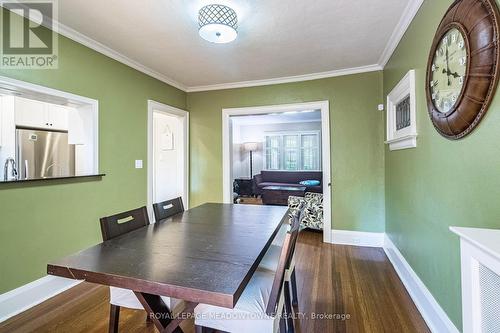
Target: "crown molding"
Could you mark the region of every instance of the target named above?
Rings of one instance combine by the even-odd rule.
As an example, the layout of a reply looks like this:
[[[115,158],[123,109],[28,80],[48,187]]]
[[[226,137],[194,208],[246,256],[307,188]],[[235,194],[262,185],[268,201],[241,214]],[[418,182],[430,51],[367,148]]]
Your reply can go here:
[[[384,68],[390,59],[410,25],[424,1],[425,0],[410,0],[402,14],[400,19],[393,32],[378,62],[381,67]]]
[[[375,64],[373,65],[363,66],[359,67],[323,72],[308,74],[260,80],[245,81],[228,83],[209,85],[188,87],[187,92],[198,92],[205,91],[229,89],[249,87],[261,86],[286,83],[306,81],[319,79],[333,77],[355,74],[368,72],[379,71],[383,69],[379,64]]]
[[[132,59],[97,41],[59,22],[54,22],[57,26],[58,33],[74,41],[92,49],[102,54],[152,77],[183,91],[187,90],[186,86],[178,82],[173,80],[162,74]]]
[[[126,56],[83,34],[56,21],[58,33],[72,40],[90,48],[115,60],[157,79],[181,90],[185,92],[195,92],[219,90],[248,87],[260,86],[305,81],[356,74],[383,70],[383,67],[377,64],[337,70],[308,74],[275,78],[271,79],[244,81],[228,83],[198,86],[187,86],[175,81],[160,73],[136,61],[131,59]]]
[[[209,85],[187,86],[170,78],[165,75],[146,66],[95,40],[53,19],[54,31],[74,41],[117,61],[185,92],[197,92],[230,89],[288,83],[305,81],[349,75],[383,70],[421,6],[424,0],[410,0],[403,13],[386,46],[377,64],[337,70],[300,75],[275,78],[270,79],[245,81],[217,84]]]
[[[130,67],[183,91],[187,90],[186,86],[138,62],[95,40],[63,24],[56,20],[49,18],[50,26],[43,24],[47,28],[74,41],[98,52],[104,55]],[[16,0],[12,0],[9,2],[17,3],[24,7],[23,3]],[[0,6],[3,7],[3,3],[0,3]]]

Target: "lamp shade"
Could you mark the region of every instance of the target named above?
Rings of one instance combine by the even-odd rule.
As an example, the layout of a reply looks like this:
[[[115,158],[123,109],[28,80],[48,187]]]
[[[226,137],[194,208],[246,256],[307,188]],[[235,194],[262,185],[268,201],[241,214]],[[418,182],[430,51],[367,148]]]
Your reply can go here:
[[[243,147],[245,151],[257,151],[259,147],[259,143],[257,142],[247,142],[243,144]]]
[[[210,42],[217,43],[228,43],[237,38],[237,14],[232,8],[222,5],[216,4],[212,4],[203,7],[200,9],[198,17],[199,25],[199,33],[202,38]]]

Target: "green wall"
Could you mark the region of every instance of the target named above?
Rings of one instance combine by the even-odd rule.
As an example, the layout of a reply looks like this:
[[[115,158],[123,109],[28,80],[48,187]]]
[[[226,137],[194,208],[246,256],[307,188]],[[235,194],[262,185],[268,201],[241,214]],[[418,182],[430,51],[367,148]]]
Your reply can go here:
[[[303,82],[246,88],[192,93],[188,94],[188,109],[190,113],[190,143],[191,155],[190,170],[191,184],[190,195],[191,205],[196,205],[208,201],[222,201],[222,108],[283,104],[325,100],[330,101],[331,159],[333,192],[332,197],[332,225],[334,229],[341,229],[380,232],[384,231],[384,171],[383,112],[377,111],[377,105],[382,103],[382,72],[368,73]]]
[[[29,184],[0,184],[0,293],[27,283],[45,275],[47,262],[51,259],[66,255],[101,241],[98,217],[146,204],[147,180],[146,169],[134,169],[134,159],[147,160],[147,100],[151,99],[185,109],[186,97],[185,93],[65,38],[61,37],[59,41],[59,70],[0,70],[0,75],[6,76],[93,98],[99,101],[99,142],[100,171],[107,174],[102,180],[96,179],[81,181],[48,181]]]
[[[388,93],[409,69],[417,69],[417,110],[418,148],[391,152],[386,149],[386,232],[456,325],[461,328],[460,252],[458,238],[448,230],[449,226],[500,228],[500,100],[497,95],[487,114],[477,129],[470,136],[458,141],[450,141],[440,136],[434,128],[427,113],[424,81],[428,55],[435,32],[440,21],[453,0],[425,1],[384,71],[384,93]]]
[[[429,289],[457,326],[461,327],[459,240],[448,229],[449,225],[488,227],[500,227],[500,178],[496,173],[500,168],[500,124],[499,99],[495,98],[490,110],[477,130],[462,140],[454,142],[443,138],[435,131],[427,114],[424,91],[425,68],[430,45],[439,21],[452,0],[440,1],[425,1],[384,71],[301,82],[258,87],[191,93],[187,94],[65,38],[60,37],[59,70],[38,70],[0,71],[2,75],[70,92],[99,100],[100,170],[108,175],[102,178],[79,181],[53,181],[28,184],[0,184],[0,266],[0,293],[44,276],[48,260],[82,249],[100,241],[98,217],[146,203],[146,169],[134,169],[134,159],[146,160],[147,100],[152,99],[190,111],[190,204],[194,206],[209,201],[222,201],[222,135],[221,112],[223,108],[281,104],[325,100],[330,100],[331,158],[333,191],[332,200],[332,224],[334,229],[381,232],[385,230]],[[384,147],[384,112],[377,111],[377,104],[383,103],[384,97],[408,70],[417,69],[417,92],[418,148],[391,152]]]

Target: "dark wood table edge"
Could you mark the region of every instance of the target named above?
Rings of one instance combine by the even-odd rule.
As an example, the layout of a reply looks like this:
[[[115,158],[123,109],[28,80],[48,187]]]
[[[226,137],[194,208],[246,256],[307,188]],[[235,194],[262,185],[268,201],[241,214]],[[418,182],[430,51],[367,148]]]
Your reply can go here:
[[[48,264],[47,267],[47,274],[77,280],[83,280],[87,282],[127,289],[132,290],[135,292],[159,295],[180,299],[191,302],[203,303],[207,302],[214,305],[229,308],[233,308],[235,303],[232,296],[224,294],[207,291],[202,291],[185,287],[173,286],[145,280],[132,278],[124,278],[104,273],[99,273]]]
[[[288,208],[277,227],[261,252],[254,263],[251,267],[248,273],[243,280],[236,292],[233,300],[233,304],[230,308],[234,308],[241,295],[255,272],[260,264],[261,261],[270,247],[275,238],[284,222],[286,221],[289,214],[289,210]]]

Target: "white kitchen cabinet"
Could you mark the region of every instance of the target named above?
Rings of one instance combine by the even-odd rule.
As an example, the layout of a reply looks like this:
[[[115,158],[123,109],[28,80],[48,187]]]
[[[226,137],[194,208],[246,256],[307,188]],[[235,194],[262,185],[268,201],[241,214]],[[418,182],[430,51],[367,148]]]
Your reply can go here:
[[[68,130],[68,115],[69,111],[66,107],[58,105],[48,104],[48,112],[47,121],[49,128],[60,130]]]
[[[75,144],[75,173],[81,175],[93,173],[95,169],[94,166],[94,161],[95,157],[94,155],[95,149],[93,144],[94,136],[94,114],[90,106],[81,106],[74,108],[69,108],[68,144]]]
[[[35,100],[16,97],[15,100],[15,117],[17,126],[58,130],[68,130],[68,112],[67,107]]]
[[[48,127],[47,118],[47,104],[39,101],[16,97],[14,109],[15,109],[15,120],[17,126],[34,127],[40,128],[43,127]]]
[[[71,144],[82,145],[86,143],[85,130],[84,126],[85,126],[82,112],[83,111],[75,108],[68,108],[68,143]]]

